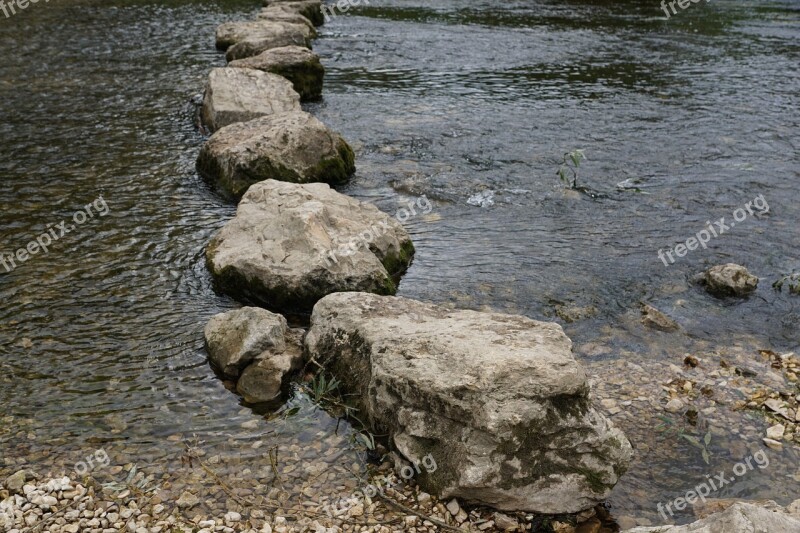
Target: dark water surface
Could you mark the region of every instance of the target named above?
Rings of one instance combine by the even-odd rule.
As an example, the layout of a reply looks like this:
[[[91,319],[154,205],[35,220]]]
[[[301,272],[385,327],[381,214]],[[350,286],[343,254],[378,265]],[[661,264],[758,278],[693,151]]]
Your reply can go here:
[[[626,352],[657,359],[716,344],[800,351],[800,299],[769,288],[782,275],[800,269],[800,115],[800,5],[787,1],[719,1],[696,4],[667,21],[654,1],[384,1],[342,15],[323,29],[315,46],[328,70],[324,102],[308,108],[357,147],[359,172],[344,192],[375,202],[389,213],[423,193],[434,202],[433,212],[406,222],[419,252],[399,291],[404,296],[474,308],[490,308],[563,322],[564,309],[579,309],[584,318],[564,325],[590,369],[606,367]],[[206,364],[201,331],[210,316],[238,305],[214,292],[204,265],[203,247],[235,210],[197,177],[193,162],[203,140],[195,128],[191,98],[200,92],[208,70],[225,62],[212,43],[217,24],[253,15],[257,2],[50,1],[0,21],[0,139],[0,252],[11,253],[102,194],[110,212],[84,223],[9,274],[0,264],[0,469],[26,461],[43,465],[74,462],[101,445],[121,450],[130,460],[176,468],[182,446],[165,438],[195,433],[211,453],[243,453],[236,447],[258,442],[268,432],[272,447],[333,434],[337,422],[299,399],[303,414],[297,421],[246,423],[260,419],[227,390]],[[712,470],[656,453],[643,454],[610,499],[612,511],[637,516],[652,514],[653,502],[684,492]],[[692,275],[720,261],[742,263],[762,279],[757,295],[742,303],[716,301],[687,283]],[[665,267],[656,252],[677,245],[762,194],[770,212],[750,216],[702,248]],[[775,453],[785,461],[742,482],[739,497],[788,499],[800,497],[800,489],[785,480],[787,468],[799,474],[796,449]],[[664,342],[630,319],[644,299],[677,318],[684,331]],[[579,147],[586,152],[581,181],[595,196],[565,190],[556,175],[562,153]],[[607,348],[593,353],[581,348],[596,341]]]

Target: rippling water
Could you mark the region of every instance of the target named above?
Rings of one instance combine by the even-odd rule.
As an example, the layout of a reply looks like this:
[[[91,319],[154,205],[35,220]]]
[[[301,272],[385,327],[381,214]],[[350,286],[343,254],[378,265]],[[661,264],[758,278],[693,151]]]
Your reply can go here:
[[[487,307],[558,321],[560,308],[584,308],[586,318],[564,325],[591,371],[600,372],[625,352],[655,359],[714,345],[800,349],[800,299],[768,289],[781,275],[799,269],[800,87],[800,8],[793,2],[720,1],[695,5],[666,21],[656,1],[373,1],[325,26],[315,46],[328,70],[324,102],[307,107],[357,147],[359,172],[344,192],[369,200],[390,213],[422,193],[435,202],[433,212],[407,221],[419,252],[399,291],[405,296],[475,308]],[[257,464],[264,454],[251,446],[268,434],[272,447],[334,434],[338,423],[300,399],[301,419],[263,422],[232,395],[206,364],[201,331],[209,317],[238,304],[214,292],[204,266],[203,247],[235,210],[197,177],[193,164],[202,139],[195,127],[192,97],[200,92],[208,70],[225,62],[213,45],[213,30],[221,22],[253,16],[256,2],[51,1],[0,22],[0,79],[1,133],[0,252],[11,253],[102,194],[110,214],[90,220],[9,274],[0,265],[0,357],[0,451],[9,466],[26,458],[36,464],[71,463],[103,443],[131,459],[176,468],[182,448],[166,436],[195,434],[212,453],[240,453],[246,442]],[[652,512],[652,502],[695,482],[703,467],[655,451],[642,458],[611,498],[612,509],[636,515]],[[734,305],[713,300],[687,283],[692,274],[721,261],[743,263],[762,279],[758,295]],[[656,251],[678,244],[762,193],[770,208],[667,267]],[[783,464],[742,485],[745,497],[800,498],[797,487],[774,482],[780,470],[798,468],[796,452],[785,451]],[[685,330],[664,344],[630,317],[644,299],[677,318]],[[565,191],[556,175],[562,153],[579,147],[587,153],[580,180],[594,195]],[[608,347],[597,356],[581,348],[596,341]]]

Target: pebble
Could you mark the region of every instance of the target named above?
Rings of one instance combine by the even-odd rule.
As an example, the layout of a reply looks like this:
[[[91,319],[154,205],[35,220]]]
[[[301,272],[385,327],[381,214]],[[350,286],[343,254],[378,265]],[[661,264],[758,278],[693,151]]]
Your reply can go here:
[[[786,427],[782,424],[777,424],[767,429],[767,438],[778,441],[782,439],[784,435]]]
[[[454,517],[459,513],[460,509],[460,507],[456,499],[452,499],[451,501],[447,503],[446,507],[449,513]]]
[[[669,401],[664,407],[664,409],[671,413],[676,413],[680,411],[684,406],[683,402],[679,399],[676,398]]]

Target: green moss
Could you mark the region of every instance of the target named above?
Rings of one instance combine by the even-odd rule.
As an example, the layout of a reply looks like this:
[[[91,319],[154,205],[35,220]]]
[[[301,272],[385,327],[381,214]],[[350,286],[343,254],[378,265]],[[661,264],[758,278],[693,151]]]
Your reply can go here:
[[[415,249],[413,243],[409,240],[402,242],[400,250],[396,254],[392,253],[387,254],[382,260],[382,264],[391,277],[396,277],[405,272],[408,268],[412,260],[415,253]]]
[[[613,488],[614,484],[606,482],[605,479],[606,474],[603,472],[596,472],[586,469],[578,467],[572,468],[572,470],[584,477],[586,483],[593,492],[597,494],[601,494]]]
[[[553,476],[561,476],[577,473],[583,477],[588,488],[596,494],[603,494],[613,487],[613,483],[609,482],[605,471],[594,471],[584,467],[575,466],[576,456],[573,450],[565,445],[565,440],[571,440],[592,433],[591,428],[572,428],[559,432],[553,432],[554,427],[565,426],[564,418],[583,418],[591,407],[588,397],[588,388],[584,388],[572,395],[559,395],[547,400],[547,411],[539,424],[533,426],[512,428],[512,437],[499,447],[498,452],[505,456],[518,459],[522,464],[529,465],[528,469],[522,472],[522,479],[513,478],[518,474],[515,468],[504,464],[501,471],[502,481],[500,486],[509,489],[529,484],[532,479],[547,480]],[[608,449],[590,452],[600,463],[614,466],[616,462],[614,448],[622,445],[618,441],[608,442]],[[555,460],[547,457],[544,450],[556,456]],[[551,482],[556,483],[556,477]]]

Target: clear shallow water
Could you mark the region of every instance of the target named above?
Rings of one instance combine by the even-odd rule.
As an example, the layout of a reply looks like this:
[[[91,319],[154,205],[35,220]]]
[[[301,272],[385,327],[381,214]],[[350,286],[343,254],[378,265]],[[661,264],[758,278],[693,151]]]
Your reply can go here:
[[[475,308],[487,307],[558,321],[558,308],[586,308],[585,319],[564,325],[590,370],[599,374],[622,356],[663,360],[703,346],[729,345],[790,351],[799,348],[800,300],[768,288],[781,275],[800,268],[798,219],[800,12],[792,2],[719,2],[691,7],[665,22],[658,5],[642,2],[384,2],[343,15],[324,28],[315,46],[328,69],[324,102],[308,108],[357,147],[359,174],[343,191],[373,201],[389,213],[421,193],[436,201],[432,214],[407,221],[419,253],[401,285],[401,295]],[[109,445],[131,462],[142,461],[177,470],[183,446],[164,439],[173,434],[197,434],[211,454],[237,453],[263,467],[265,449],[248,447],[269,435],[270,446],[290,446],[334,433],[337,422],[305,405],[300,421],[262,422],[253,430],[240,425],[260,418],[240,404],[206,365],[200,332],[210,316],[238,305],[214,292],[203,263],[203,247],[235,210],[197,177],[193,163],[202,140],[194,126],[191,98],[200,92],[208,69],[224,62],[213,46],[213,29],[223,21],[251,16],[256,2],[53,2],[0,21],[0,43],[7,52],[0,62],[1,139],[0,251],[13,251],[103,193],[110,215],[89,222],[0,280],[0,405],[4,406],[0,451],[6,458],[35,457],[40,464],[73,463],[99,445]],[[612,497],[612,508],[635,516],[652,512],[652,503],[703,480],[704,466],[657,448],[640,460]],[[718,302],[692,287],[686,280],[712,263],[741,262],[763,279],[758,294],[743,303]],[[667,268],[656,251],[676,245],[762,193],[769,204],[769,215],[752,218]],[[798,488],[776,481],[779,470],[797,469],[796,454],[786,450],[782,464],[738,485],[745,497],[798,498]],[[599,193],[600,199],[564,191],[555,174],[562,154],[576,147],[586,150],[581,182]],[[661,338],[631,319],[645,299],[680,321],[684,334]],[[468,205],[479,192],[494,198],[491,207]],[[718,449],[720,468],[734,463]],[[641,192],[616,187],[629,179]],[[597,352],[584,347],[598,341],[608,348]]]

